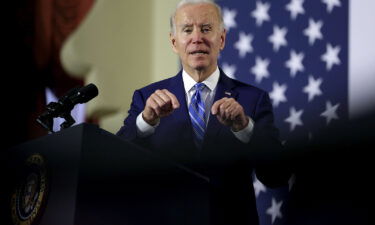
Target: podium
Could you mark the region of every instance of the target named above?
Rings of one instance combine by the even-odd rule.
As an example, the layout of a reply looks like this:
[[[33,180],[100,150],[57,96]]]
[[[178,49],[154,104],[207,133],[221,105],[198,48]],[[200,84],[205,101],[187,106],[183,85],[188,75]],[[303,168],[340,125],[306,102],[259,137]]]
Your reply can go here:
[[[10,149],[6,167],[7,178],[5,211],[3,209],[1,224],[80,225],[100,225],[111,224],[142,225],[153,224],[172,225],[209,224],[209,187],[207,178],[178,164],[171,162],[120,138],[92,124],[81,124],[64,130],[20,145]]]

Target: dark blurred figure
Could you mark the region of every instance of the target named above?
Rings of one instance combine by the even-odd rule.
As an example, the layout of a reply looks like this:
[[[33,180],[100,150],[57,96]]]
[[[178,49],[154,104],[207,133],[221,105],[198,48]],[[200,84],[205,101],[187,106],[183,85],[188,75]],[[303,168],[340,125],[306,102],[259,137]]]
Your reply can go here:
[[[60,60],[60,51],[66,38],[76,29],[93,4],[93,0],[20,0],[16,1],[6,1],[4,8],[5,21],[3,53],[5,57],[2,73],[1,103],[2,107],[2,129],[4,134],[0,146],[2,151],[14,145],[48,134],[34,120],[45,110],[45,91],[48,86],[57,97],[60,97],[73,87],[83,84],[82,80],[71,77],[63,70]]]
[[[291,164],[295,172],[295,183],[291,191],[290,207],[286,224],[300,225],[301,224],[311,224],[330,225],[334,224],[347,225],[351,224],[360,225],[370,224],[370,210],[372,202],[373,190],[371,183],[373,167],[372,158],[369,153],[374,150],[375,130],[375,113],[371,113],[360,118],[345,122],[321,131],[320,135],[316,137],[308,146],[300,145],[295,145],[289,149]]]
[[[3,58],[0,94],[1,114],[1,125],[2,133],[0,147],[0,212],[9,213],[7,210],[9,205],[4,197],[9,190],[6,189],[9,178],[14,175],[14,171],[9,171],[4,168],[9,159],[6,150],[16,145],[47,134],[45,130],[36,122],[36,118],[45,110],[45,91],[48,86],[56,96],[60,97],[70,89],[78,85],[82,85],[83,81],[70,77],[63,69],[60,62],[60,50],[65,40],[78,26],[93,4],[94,0],[19,0],[3,2],[4,25],[2,34],[3,42],[2,48]],[[0,214],[0,224],[8,224],[2,221],[4,213]]]
[[[32,131],[29,129],[30,117],[33,113],[39,111],[38,106],[43,99],[44,89],[45,84],[44,75],[38,73],[33,60],[34,22],[35,24],[35,5],[33,1],[10,1],[6,3],[5,11],[6,25],[3,37],[5,38],[3,52],[5,56],[4,66],[2,68],[2,81],[3,87],[1,88],[2,104],[2,129],[4,134],[2,139],[1,150],[4,150],[16,144],[26,141],[33,135],[38,136],[45,134],[42,130],[37,128]]]

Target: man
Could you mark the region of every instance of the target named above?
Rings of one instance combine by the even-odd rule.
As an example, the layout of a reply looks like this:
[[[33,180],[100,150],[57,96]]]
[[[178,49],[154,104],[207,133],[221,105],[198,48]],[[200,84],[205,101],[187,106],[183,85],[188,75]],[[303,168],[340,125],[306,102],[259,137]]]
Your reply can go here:
[[[210,178],[212,224],[257,224],[258,220],[255,203],[255,197],[252,184],[251,173],[255,167],[258,178],[266,184],[273,186],[286,181],[288,177],[278,166],[281,152],[281,146],[278,140],[278,133],[273,124],[272,106],[267,93],[259,89],[228,78],[218,67],[217,61],[219,53],[225,46],[226,32],[224,28],[220,7],[212,2],[200,0],[190,1],[185,0],[180,2],[171,18],[171,28],[170,39],[173,51],[179,55],[183,69],[174,77],[154,83],[141,89],[135,91],[129,113],[122,127],[117,134],[125,139],[145,146],[151,150],[199,171],[206,175]]]

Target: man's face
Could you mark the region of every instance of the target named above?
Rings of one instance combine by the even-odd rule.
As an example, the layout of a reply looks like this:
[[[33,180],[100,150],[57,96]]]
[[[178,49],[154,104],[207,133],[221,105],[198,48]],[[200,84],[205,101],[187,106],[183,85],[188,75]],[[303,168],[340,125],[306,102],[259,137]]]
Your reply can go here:
[[[225,42],[225,30],[220,29],[220,25],[218,13],[216,9],[213,5],[205,3],[200,4],[188,5],[183,6],[176,12],[175,19],[175,33],[170,35],[173,49],[179,56],[182,62],[183,67],[187,72],[202,71],[212,72],[216,69],[219,52],[224,48]]]

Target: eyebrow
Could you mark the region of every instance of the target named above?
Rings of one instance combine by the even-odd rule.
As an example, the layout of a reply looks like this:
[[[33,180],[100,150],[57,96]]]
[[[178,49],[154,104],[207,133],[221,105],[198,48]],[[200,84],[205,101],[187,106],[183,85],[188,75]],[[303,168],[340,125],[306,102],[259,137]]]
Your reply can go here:
[[[194,25],[192,24],[184,24],[179,26],[183,29],[187,27],[191,27]],[[199,27],[212,27],[212,24],[208,23],[203,24],[199,25]]]
[[[192,24],[182,24],[184,25],[180,25],[180,26],[182,29],[187,27],[191,27],[194,25]]]

